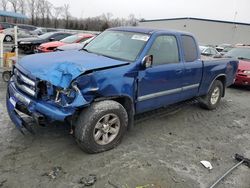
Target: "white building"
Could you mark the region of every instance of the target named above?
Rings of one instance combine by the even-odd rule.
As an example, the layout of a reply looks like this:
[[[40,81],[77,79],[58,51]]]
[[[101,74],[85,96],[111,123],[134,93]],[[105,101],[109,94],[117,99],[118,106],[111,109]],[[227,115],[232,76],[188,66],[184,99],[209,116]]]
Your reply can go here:
[[[161,29],[171,29],[190,32],[194,34],[198,40],[199,44],[204,44],[217,45],[225,43],[228,44],[250,44],[250,23],[244,23],[224,21],[206,19],[194,18],[185,17],[185,18],[162,19],[152,20],[148,20],[140,21],[139,24],[140,27],[163,28]]]

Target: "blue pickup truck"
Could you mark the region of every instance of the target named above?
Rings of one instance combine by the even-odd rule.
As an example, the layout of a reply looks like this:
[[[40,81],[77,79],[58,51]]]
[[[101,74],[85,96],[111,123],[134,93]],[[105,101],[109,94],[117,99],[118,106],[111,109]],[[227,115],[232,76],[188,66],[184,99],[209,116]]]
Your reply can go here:
[[[164,30],[149,29],[133,27],[110,28],[98,36],[80,51],[55,52],[46,54],[38,54],[25,57],[13,67],[13,74],[9,82],[6,99],[9,116],[18,129],[23,132],[25,128],[32,132],[32,126],[24,120],[23,113],[33,118],[37,124],[44,125],[54,121],[64,122],[73,128],[76,141],[83,150],[89,153],[97,153],[111,149],[120,143],[126,130],[133,125],[134,115],[182,101],[193,98],[198,98],[202,107],[209,109],[215,109],[220,101],[221,97],[224,97],[226,87],[233,84],[238,66],[238,61],[231,59],[221,59],[201,60],[200,52],[196,41],[193,35],[188,33]]]

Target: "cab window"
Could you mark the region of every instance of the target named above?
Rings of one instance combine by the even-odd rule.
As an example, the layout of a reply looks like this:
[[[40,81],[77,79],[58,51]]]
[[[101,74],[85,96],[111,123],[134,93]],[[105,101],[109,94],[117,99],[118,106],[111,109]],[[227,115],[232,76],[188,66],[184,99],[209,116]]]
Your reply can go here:
[[[158,36],[155,40],[148,53],[148,55],[153,55],[153,65],[160,65],[165,64],[178,63],[179,61],[179,54],[177,42],[176,37],[171,35],[164,35],[162,36]]]

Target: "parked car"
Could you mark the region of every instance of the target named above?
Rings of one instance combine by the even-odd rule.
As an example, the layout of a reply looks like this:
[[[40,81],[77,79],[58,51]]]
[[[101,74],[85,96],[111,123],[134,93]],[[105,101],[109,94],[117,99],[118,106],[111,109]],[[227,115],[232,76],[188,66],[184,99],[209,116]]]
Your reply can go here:
[[[48,29],[39,27],[35,29],[36,30],[30,31],[33,35],[41,35],[46,33],[48,31],[46,30]]]
[[[238,61],[233,59],[215,59],[206,61],[200,60],[200,52],[196,41],[192,34],[165,30],[150,29],[135,27],[110,28],[99,35],[81,51],[67,51],[26,56],[13,67],[13,75],[8,84],[7,95],[7,108],[9,116],[18,129],[22,131],[26,129],[32,132],[32,127],[18,114],[21,112],[33,118],[37,124],[50,125],[46,122],[60,121],[67,122],[74,132],[76,141],[83,150],[89,153],[97,153],[112,149],[120,143],[127,128],[132,127],[134,115],[140,113],[162,107],[192,98],[198,98],[202,107],[212,110],[218,106],[221,98],[225,96],[225,88],[233,83],[238,66]]]
[[[224,55],[232,49],[235,47],[232,46],[228,46],[224,48],[220,53],[222,56]]]
[[[80,50],[84,48],[84,46],[85,46],[92,41],[95,37],[96,36],[94,36],[90,38],[85,41],[78,43],[68,44],[61,46],[58,47],[54,50],[57,51],[61,51],[76,50]]]
[[[24,24],[15,24],[19,27],[18,28],[24,29],[29,31],[33,31],[37,29],[37,27],[32,25]]]
[[[230,44],[222,44],[220,45],[215,47],[218,52],[222,52],[225,48],[230,48],[228,47],[232,48],[234,46]]]
[[[221,57],[221,55],[215,48],[206,46],[199,46],[201,53],[201,55],[212,57]]]
[[[65,38],[59,41],[55,41],[41,44],[37,49],[39,53],[44,52],[53,52],[57,47],[62,46],[66,44],[78,43],[83,42],[92,37],[94,36],[91,34],[74,34],[76,35],[72,35]]]
[[[10,23],[4,22],[0,22],[0,31],[5,29],[12,28],[16,25]]]
[[[14,38],[14,28],[6,28],[8,29],[4,29],[3,32],[5,35],[4,41],[7,42],[13,42]],[[18,28],[17,29],[17,37],[20,38],[26,38],[34,36],[27,30],[22,29]]]
[[[50,32],[42,35],[30,38],[19,39],[18,44],[18,48],[24,51],[24,53],[33,53],[37,52],[37,47],[43,43],[44,43],[52,41],[58,41],[62,39],[72,35],[72,34],[64,32]]]
[[[239,59],[239,64],[238,71],[236,76],[235,85],[245,85],[250,86],[250,46],[240,46],[234,48],[227,53],[226,52],[225,57],[231,57]]]

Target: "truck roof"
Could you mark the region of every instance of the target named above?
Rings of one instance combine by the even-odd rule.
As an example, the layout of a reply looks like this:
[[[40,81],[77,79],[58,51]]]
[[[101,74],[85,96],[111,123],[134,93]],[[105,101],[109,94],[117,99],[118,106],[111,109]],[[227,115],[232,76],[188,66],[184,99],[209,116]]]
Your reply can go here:
[[[121,31],[134,32],[148,34],[152,34],[156,32],[164,32],[171,33],[180,34],[184,34],[193,35],[190,33],[182,31],[170,30],[155,28],[151,28],[135,27],[116,27],[114,28],[110,28],[109,30],[117,31]]]

